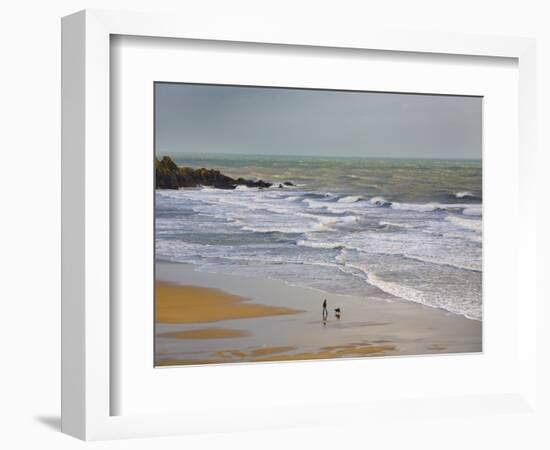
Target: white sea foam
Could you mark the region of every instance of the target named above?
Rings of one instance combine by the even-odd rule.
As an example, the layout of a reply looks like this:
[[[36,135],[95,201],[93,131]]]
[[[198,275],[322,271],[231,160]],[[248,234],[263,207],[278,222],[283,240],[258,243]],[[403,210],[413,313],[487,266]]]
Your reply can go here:
[[[463,315],[468,318],[476,320],[481,320],[481,308],[476,303],[474,299],[461,299],[459,304],[455,303],[448,296],[441,296],[439,292],[431,292],[404,285],[399,283],[385,280],[375,273],[369,274],[369,282],[383,291],[401,299],[433,307],[441,308],[456,314]]]
[[[412,301],[418,303],[423,303],[423,297],[422,292],[416,289],[409,287],[405,287],[397,283],[385,281],[381,279],[378,275],[374,273],[370,273],[368,276],[368,281],[375,286],[384,291],[396,297],[406,300]]]
[[[376,287],[384,292],[400,299],[439,308],[477,320],[481,320],[481,312],[480,293],[481,285],[480,280],[481,274],[474,272],[464,272],[462,277],[456,277],[454,269],[444,266],[439,268],[433,264],[425,264],[421,261],[407,260],[396,260],[394,256],[386,256],[382,255],[376,258],[363,259],[360,254],[348,251],[344,249],[337,259],[341,265],[348,268],[348,272],[363,278],[370,284]],[[409,277],[396,276],[394,271],[397,263],[399,267],[399,273],[415,273],[417,276]]]
[[[455,224],[461,227],[481,233],[482,229],[482,223],[480,220],[464,218],[457,215],[450,215],[446,217],[446,220],[450,221]]]
[[[346,215],[348,216],[326,217],[320,216],[318,219],[323,225],[328,226],[337,226],[343,224],[347,224],[356,223],[359,221],[359,217],[352,215]]]
[[[449,204],[433,202],[425,203],[404,203],[394,202],[390,205],[392,209],[401,210],[407,210],[419,212],[428,212],[441,210],[442,211],[458,211],[466,209],[472,206],[469,204],[456,203],[454,204]]]
[[[342,244],[335,242],[327,242],[307,240],[299,240],[295,243],[299,246],[314,248],[327,249],[336,249],[341,248],[344,246]]]
[[[445,265],[459,269],[481,271],[480,246],[474,239],[467,239],[466,235],[458,229],[448,227],[434,232],[412,233],[405,229],[387,233],[381,233],[374,231],[367,231],[351,233],[338,237],[338,242],[344,245],[347,249],[360,251],[367,260],[370,255],[389,255],[398,256],[438,265]],[[447,236],[443,233],[450,232],[455,230],[455,236]],[[460,239],[455,238],[460,235]]]
[[[326,202],[320,201],[307,198],[302,201],[305,203],[310,207],[308,208],[317,209],[327,208],[330,205]]]
[[[347,196],[339,199],[338,200],[339,203],[353,203],[361,200],[361,198],[357,196]]]
[[[481,205],[478,205],[474,206],[470,206],[466,208],[462,211],[462,214],[469,216],[481,216],[482,214],[482,207]]]
[[[383,220],[378,222],[379,226],[384,227],[388,227],[397,229],[402,228],[400,229],[407,228],[411,228],[411,225],[404,223],[397,223]]]
[[[392,209],[401,210],[406,210],[422,212],[434,211],[440,207],[440,204],[434,203],[417,204],[403,203],[393,202],[391,206]]]
[[[387,200],[383,197],[377,196],[370,198],[370,203],[371,203],[378,206],[389,206],[393,204]]]
[[[241,230],[245,231],[249,231],[261,233],[272,233],[295,234],[299,234],[308,232],[319,228],[318,224],[312,227],[302,227],[284,226],[272,225],[268,224],[266,225],[259,225],[255,226],[247,225],[241,227]]]

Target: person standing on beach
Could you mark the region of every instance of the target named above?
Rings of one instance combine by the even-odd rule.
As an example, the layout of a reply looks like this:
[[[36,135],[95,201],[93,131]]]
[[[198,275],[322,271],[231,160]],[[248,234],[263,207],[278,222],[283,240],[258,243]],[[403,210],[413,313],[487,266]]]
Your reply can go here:
[[[328,316],[327,301],[325,298],[322,306],[323,308],[322,312],[323,316],[323,318],[326,318]]]

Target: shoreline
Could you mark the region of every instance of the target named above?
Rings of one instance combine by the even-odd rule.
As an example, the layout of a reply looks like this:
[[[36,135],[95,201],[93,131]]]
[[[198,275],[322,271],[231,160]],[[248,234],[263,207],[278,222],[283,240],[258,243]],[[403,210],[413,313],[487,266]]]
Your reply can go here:
[[[291,288],[304,289],[312,290],[317,292],[322,296],[329,296],[348,297],[353,298],[359,296],[351,294],[338,294],[321,289],[317,287],[307,286],[300,286],[289,281],[269,276],[259,277],[252,275],[243,274],[235,275],[231,275],[221,272],[212,272],[201,270],[198,265],[191,263],[183,263],[166,260],[156,260],[155,265],[176,265],[193,267],[196,272],[217,275],[237,276],[244,279],[262,279],[284,284]],[[379,291],[382,297],[384,297],[384,301],[391,303],[397,303],[412,304],[438,311],[482,324],[484,320],[471,317],[464,314],[451,311],[442,307],[434,306],[419,302],[398,297],[365,280],[365,283],[371,288]],[[480,272],[474,269],[460,268],[460,270]],[[175,284],[181,284],[176,281],[171,281]]]
[[[353,296],[328,294],[316,289],[291,285],[283,281],[249,276],[222,274],[198,271],[192,264],[165,263],[156,261],[156,282],[165,287],[170,286],[172,298],[176,292],[192,300],[184,309],[184,320],[167,322],[165,317],[155,322],[155,365],[159,366],[274,361],[288,361],[317,359],[436,354],[475,353],[482,352],[482,326],[481,322],[417,303],[401,301],[397,302]],[[329,318],[322,320],[321,303],[326,296],[329,306]],[[342,309],[341,319],[335,316],[333,310],[337,306]],[[198,309],[188,308],[194,304]]]

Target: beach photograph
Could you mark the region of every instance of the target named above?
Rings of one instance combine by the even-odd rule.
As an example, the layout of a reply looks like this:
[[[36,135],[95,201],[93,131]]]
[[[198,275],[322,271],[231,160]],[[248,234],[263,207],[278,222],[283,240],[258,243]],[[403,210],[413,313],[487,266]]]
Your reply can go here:
[[[154,86],[155,259],[154,338],[154,363],[155,367],[318,360],[352,358],[481,353],[482,348],[482,97],[471,96],[158,82]]]

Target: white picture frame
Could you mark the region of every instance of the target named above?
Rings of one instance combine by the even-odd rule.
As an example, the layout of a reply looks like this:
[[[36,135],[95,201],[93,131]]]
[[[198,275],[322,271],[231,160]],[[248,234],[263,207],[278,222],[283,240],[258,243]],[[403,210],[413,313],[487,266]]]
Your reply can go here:
[[[190,413],[112,415],[113,392],[117,387],[110,376],[113,357],[111,338],[117,325],[111,319],[110,297],[113,288],[110,269],[111,247],[111,185],[116,173],[112,173],[110,157],[111,134],[110,129],[110,39],[111,35],[155,37],[231,42],[296,45],[304,49],[315,47],[402,52],[511,58],[518,60],[519,98],[519,178],[516,195],[522,199],[517,209],[522,218],[517,231],[517,284],[523,290],[517,318],[520,366],[515,391],[444,398],[438,397],[409,400],[404,408],[411,413],[435,409],[442,415],[497,413],[503,409],[519,412],[528,411],[536,406],[536,349],[535,235],[528,231],[535,228],[534,201],[532,178],[535,171],[535,45],[533,39],[432,33],[402,33],[377,30],[332,34],[313,35],[304,30],[282,30],[265,27],[257,23],[235,29],[228,23],[207,24],[194,22],[192,18],[168,15],[89,10],[64,17],[62,24],[62,126],[62,430],[66,433],[87,440],[241,430],[359,420],[366,417],[392,416],[390,401],[331,404],[329,411],[318,404],[306,404],[299,408],[280,405],[269,410],[243,411],[233,414],[230,420],[223,420],[223,414],[230,417],[233,412],[229,405],[219,405],[221,413],[217,417]]]

